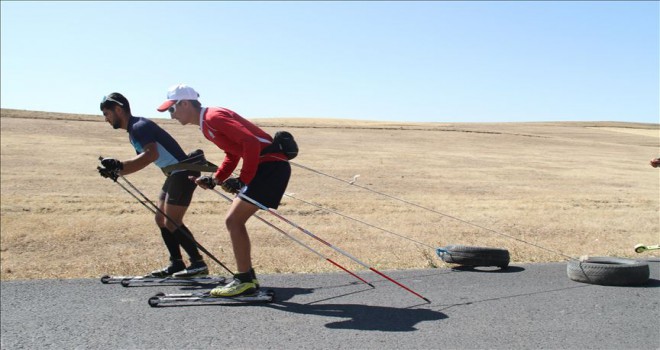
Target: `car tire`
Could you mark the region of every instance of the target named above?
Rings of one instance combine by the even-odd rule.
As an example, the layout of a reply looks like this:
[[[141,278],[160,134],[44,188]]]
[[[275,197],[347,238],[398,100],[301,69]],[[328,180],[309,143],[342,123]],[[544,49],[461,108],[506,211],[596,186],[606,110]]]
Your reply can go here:
[[[579,260],[570,260],[567,264],[567,275],[571,280],[579,282],[599,285],[614,286],[623,286],[642,285],[648,281],[650,274],[648,262],[630,259],[611,257],[586,257]]]
[[[510,255],[508,250],[499,248],[480,247],[460,245],[449,245],[445,247],[440,247],[436,249],[436,253],[444,262],[457,264],[467,266],[495,266],[504,269],[508,267],[510,260]]]

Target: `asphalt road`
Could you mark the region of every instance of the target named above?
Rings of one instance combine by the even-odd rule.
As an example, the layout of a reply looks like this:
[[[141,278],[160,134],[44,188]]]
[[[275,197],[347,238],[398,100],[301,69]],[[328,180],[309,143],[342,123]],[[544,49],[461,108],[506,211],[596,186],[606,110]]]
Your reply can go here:
[[[660,262],[651,262],[651,279],[647,285],[640,287],[612,287],[584,284],[568,280],[565,263],[519,265],[511,267],[507,272],[438,269],[383,272],[433,301],[429,304],[372,272],[363,272],[359,275],[376,285],[373,289],[344,273],[304,275],[260,275],[262,286],[275,290],[277,299],[273,304],[230,306],[215,305],[153,308],[148,305],[148,298],[158,292],[181,292],[192,287],[170,286],[125,288],[118,284],[108,285],[89,279],[67,280],[10,281],[1,283],[1,349],[217,349],[226,347],[232,349],[586,349],[660,349]]]

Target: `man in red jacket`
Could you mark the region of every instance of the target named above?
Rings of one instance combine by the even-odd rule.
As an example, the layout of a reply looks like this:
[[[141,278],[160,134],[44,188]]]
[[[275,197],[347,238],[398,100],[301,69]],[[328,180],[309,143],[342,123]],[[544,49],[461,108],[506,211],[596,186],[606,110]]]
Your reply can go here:
[[[170,88],[167,95],[167,100],[156,109],[161,112],[169,111],[171,118],[178,120],[183,125],[191,124],[199,126],[204,136],[225,151],[226,156],[213,177],[203,176],[193,179],[197,185],[205,189],[214,188],[218,183],[225,191],[236,194],[241,193],[267,207],[276,209],[287,187],[291,172],[290,166],[284,153],[268,153],[263,151],[273,142],[272,136],[231,110],[220,107],[203,107],[198,100],[199,95],[193,88],[183,84],[179,84]],[[230,235],[238,272],[231,283],[211,290],[211,295],[218,297],[227,297],[253,293],[260,287],[251,262],[251,245],[245,223],[259,208],[253,204],[236,196],[224,220]],[[239,177],[231,177],[241,158],[243,162]]]

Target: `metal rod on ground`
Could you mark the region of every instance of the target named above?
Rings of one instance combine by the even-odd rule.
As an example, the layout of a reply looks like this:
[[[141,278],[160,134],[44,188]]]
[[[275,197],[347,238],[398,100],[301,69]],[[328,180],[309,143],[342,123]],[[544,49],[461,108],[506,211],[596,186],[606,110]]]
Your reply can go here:
[[[375,288],[375,286],[365,280],[349,270],[345,268],[331,259],[327,257],[305,244],[301,241],[294,237],[290,235],[285,231],[274,225],[256,214],[254,214],[255,217],[267,225],[273,228],[307,249],[339,268],[373,288]],[[216,193],[230,202],[232,202],[231,198],[214,189],[211,190]]]
[[[189,239],[203,252],[210,258],[217,263],[233,276],[234,274],[231,270],[200,244],[198,243],[190,233],[185,230],[173,220],[140,191],[129,181],[122,175],[119,175],[126,183],[144,198],[144,201],[139,198],[127,188],[122,184],[114,180],[119,185],[153,213],[159,212],[171,222],[175,224],[178,230],[179,230]],[[149,203],[154,208],[151,208],[145,204],[145,202]]]
[[[434,213],[463,223],[478,228],[518,241],[552,253],[560,255],[569,259],[570,260],[578,260],[577,258],[570,256],[558,251],[554,250],[529,242],[523,240],[477,224],[461,219],[415,203],[407,200],[403,199],[374,190],[367,187],[356,184],[355,181],[347,181],[342,179],[319,171],[300,164],[295,162],[289,161],[290,164],[317,174],[328,177],[341,182],[354,186],[385,197]]]
[[[260,208],[270,213],[285,222],[298,229],[304,233],[319,241],[334,250],[351,259],[355,262],[372,271],[409,292],[429,303],[431,301],[409,288],[372,267],[367,265],[350,254],[324,240],[277,213],[276,211],[265,206],[251,198],[243,194],[237,195],[242,199],[244,199]]]

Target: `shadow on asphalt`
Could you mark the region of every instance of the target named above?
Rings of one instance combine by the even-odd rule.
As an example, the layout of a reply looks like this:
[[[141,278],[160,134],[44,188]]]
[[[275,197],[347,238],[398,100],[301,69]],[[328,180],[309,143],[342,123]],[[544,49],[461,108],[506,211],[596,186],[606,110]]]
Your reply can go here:
[[[650,278],[645,284],[637,286],[631,286],[634,288],[656,288],[660,287],[660,280]]]
[[[451,271],[460,271],[475,272],[498,273],[515,273],[525,271],[525,269],[521,267],[515,266],[510,266],[504,269],[497,267],[485,267],[463,266],[455,266],[457,267],[452,267]]]
[[[273,288],[277,296],[276,301],[264,306],[281,311],[299,314],[339,318],[344,320],[327,323],[326,327],[332,329],[347,329],[367,331],[408,332],[418,330],[414,327],[418,322],[440,320],[448,317],[444,314],[435,310],[415,308],[415,307],[428,304],[424,303],[406,308],[400,308],[354,304],[318,304],[318,303],[353,294],[361,293],[372,289],[367,289],[304,304],[288,302],[293,296],[312,293],[314,289],[304,288]]]

